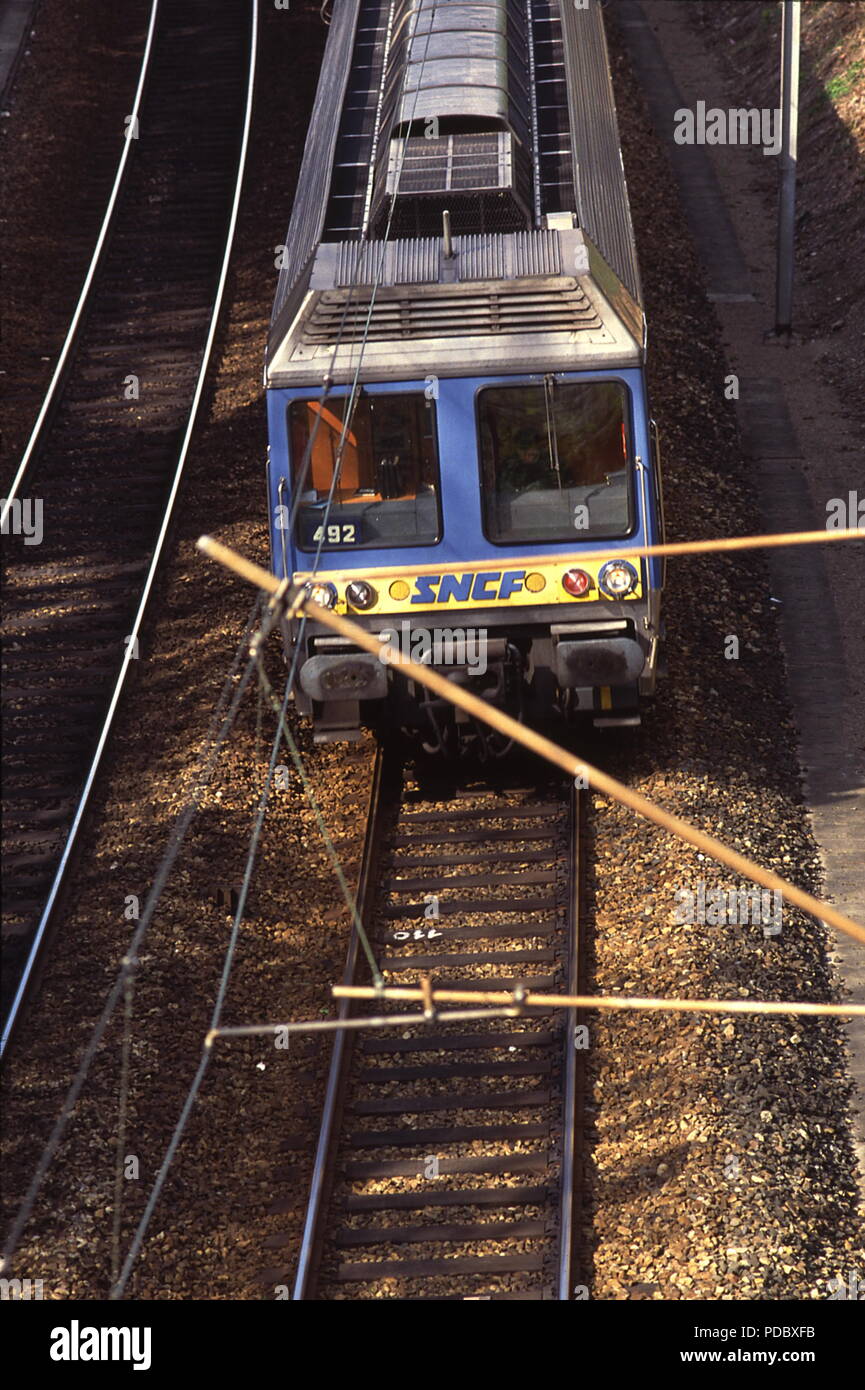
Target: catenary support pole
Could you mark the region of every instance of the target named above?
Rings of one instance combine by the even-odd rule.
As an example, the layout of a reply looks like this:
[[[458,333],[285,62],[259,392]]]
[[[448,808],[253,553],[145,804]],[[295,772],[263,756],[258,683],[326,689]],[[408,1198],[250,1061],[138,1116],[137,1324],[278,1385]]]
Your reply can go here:
[[[801,9],[800,0],[782,0],[781,116],[782,120],[779,208],[778,217],[776,284],[776,334],[787,336],[791,333],[795,250],[795,207],[796,195]]]

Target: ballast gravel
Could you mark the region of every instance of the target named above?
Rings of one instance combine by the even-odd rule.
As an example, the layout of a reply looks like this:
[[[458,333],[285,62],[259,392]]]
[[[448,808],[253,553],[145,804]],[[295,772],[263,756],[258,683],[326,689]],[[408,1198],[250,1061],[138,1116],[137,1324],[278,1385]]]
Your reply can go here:
[[[275,276],[272,254],[284,236],[324,32],[311,3],[266,12],[252,152],[217,371],[183,495],[173,558],[162,584],[40,992],[3,1073],[5,1220],[16,1210],[100,1010],[175,821],[187,798],[213,706],[249,612],[250,593],[197,556],[193,540],[204,529],[265,563],[262,472],[266,438],[259,369]],[[841,1024],[821,1020],[605,1015],[592,1020],[585,1225],[593,1299],[826,1299],[865,1264],[847,1112],[849,1091]],[[240,882],[274,727],[252,692],[244,703],[144,945],[133,1006],[119,1242],[113,1236],[123,1011],[110,1028],[20,1246],[16,1272],[45,1281],[46,1298],[104,1298],[133,1233],[201,1055],[229,939],[231,904]],[[669,674],[640,732],[576,740],[583,753],[665,806],[812,891],[821,891],[817,858],[802,805],[774,609],[759,554],[670,561],[666,613]],[[202,1091],[125,1295],[138,1300],[285,1298],[298,1248],[327,1061],[327,1045],[307,1037],[279,1051],[271,1039],[217,1043]],[[622,809],[591,797],[589,902],[594,921],[592,983],[597,992],[660,996],[829,999],[837,997],[825,929],[785,907],[780,924],[688,922],[688,895],[739,887],[722,869]],[[665,460],[669,535],[692,538],[759,528],[723,383],[724,359],[671,179],[614,36],[615,81],[650,324],[650,380]],[[271,799],[225,1005],[224,1023],[275,1022],[330,1014],[329,986],[342,972],[348,920],[316,822],[287,753],[281,788]],[[305,767],[348,876],[360,861],[372,744],[313,749],[307,729],[298,731]],[[267,665],[278,686],[281,656],[271,643]]]

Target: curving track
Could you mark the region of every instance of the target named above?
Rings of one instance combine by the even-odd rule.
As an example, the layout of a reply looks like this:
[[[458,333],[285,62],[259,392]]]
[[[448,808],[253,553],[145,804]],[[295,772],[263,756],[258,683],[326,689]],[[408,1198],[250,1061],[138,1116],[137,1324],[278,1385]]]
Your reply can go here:
[[[508,1017],[468,1009],[460,1020],[337,1034],[294,1299],[569,1299],[578,1280],[581,1105],[580,1053],[575,1049],[576,1020],[535,1011]],[[421,973],[434,973],[436,986],[574,989],[579,985],[579,799],[558,782],[527,790],[489,783],[453,789],[441,797],[401,788],[399,774],[384,768],[379,755],[358,904],[385,983],[410,983]],[[345,979],[356,980],[360,951],[354,934]],[[434,895],[440,916],[424,916]]]
[[[144,67],[137,139],[129,140],[123,189],[112,205],[96,274],[85,286],[53,391],[42,412],[16,483],[18,498],[41,501],[43,536],[37,545],[13,534],[4,538],[4,799],[2,840],[5,865],[3,947],[4,1046],[13,1025],[51,916],[128,667],[139,654],[134,643],[165,539],[213,340],[224,285],[246,149],[254,70],[257,4],[206,0],[159,0]]]

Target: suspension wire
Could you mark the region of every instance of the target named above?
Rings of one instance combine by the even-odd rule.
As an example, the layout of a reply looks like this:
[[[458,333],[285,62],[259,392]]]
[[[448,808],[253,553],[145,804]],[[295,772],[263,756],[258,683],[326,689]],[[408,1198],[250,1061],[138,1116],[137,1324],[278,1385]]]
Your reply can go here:
[[[210,1047],[220,1039],[231,1041],[236,1038],[265,1037],[323,1032],[333,1032],[370,1029],[403,1028],[410,1026],[437,1026],[442,1023],[459,1021],[463,1022],[487,1020],[493,1018],[517,1018],[525,1016],[525,1006],[520,1003],[498,1008],[487,1007],[454,1011],[415,1012],[403,1014],[391,1014],[368,1017],[352,1017],[295,1021],[287,1023],[238,1025],[215,1029],[205,1038],[205,1046]],[[382,992],[387,998],[387,989]]]
[[[237,672],[262,603],[260,594],[251,610],[231,668],[224,682],[199,759],[195,782],[184,807],[174,823],[165,852],[158,868],[141,918],[123,957],[118,975],[109,993],[35,1170],[29,1186],[12,1223],[0,1263],[0,1270],[6,1271],[32,1213],[35,1202],[73,1113],[93,1061],[119,1000],[124,993],[127,979],[137,969],[140,947],[149,927],[167,881],[211,777],[222,746],[234,724],[243,697],[254,669],[254,661],[250,657],[240,680],[236,682]],[[212,733],[233,685],[234,693],[217,731]]]
[[[205,745],[199,758],[203,766],[193,790],[175,825],[141,918],[63,1104],[13,1224],[0,1267],[6,1269],[29,1218],[43,1182],[76,1105],[94,1057],[119,1000],[124,995],[126,1024],[131,1028],[132,990],[129,983],[139,964],[138,951],[151,922],[166,883],[199,805],[222,745],[233,724],[254,668],[263,671],[258,652],[250,657],[209,755]],[[295,677],[307,616],[302,612],[278,728],[250,852],[239,910],[241,916],[272,779],[272,766],[283,735],[315,812],[341,887],[360,934],[375,979],[381,980],[348,885],[314,798],[299,753],[283,719]],[[358,385],[377,292],[380,286],[407,146],[408,134],[403,139],[395,187],[393,193],[355,371],[350,392],[312,572],[318,573],[327,523],[358,398]],[[133,1244],[111,1296],[118,1298],[126,1284],[207,1066],[203,1059],[164,1163]],[[125,1030],[121,1063],[120,1123],[125,1136],[129,1078],[129,1037]],[[291,525],[295,519],[321,416],[320,411],[304,453],[297,492],[292,505]],[[434,3],[408,129],[414,120],[436,9]],[[222,705],[254,620],[251,615],[217,708]],[[335,364],[356,283],[349,288],[332,359]],[[225,972],[214,1012],[214,1028],[221,1012],[228,976]],[[277,605],[271,605],[271,623],[263,623],[257,637],[263,638],[279,616]],[[226,967],[229,973],[240,917],[236,914]],[[330,394],[330,378],[324,377],[322,404]],[[403,77],[403,91],[408,77],[408,64]],[[115,1212],[115,1229],[119,1229],[119,1216]]]
[[[123,991],[124,995],[123,1027],[118,1112],[118,1124],[116,1146],[114,1194],[111,1248],[112,1279],[116,1279],[120,1266],[120,1244],[122,1217],[126,1136],[130,1079],[130,1060],[134,986],[136,978],[130,970],[124,977]]]
[[[118,1167],[115,1174],[115,1193],[121,1171],[121,1139],[125,1134],[128,1103],[130,1042],[133,991],[130,981],[138,966],[138,950],[149,927],[165,885],[200,804],[201,795],[208,784],[221,748],[231,729],[256,663],[251,655],[218,734],[214,733],[262,606],[263,596],[259,594],[250,612],[234,660],[215,707],[201,750],[191,795],[176,821],[137,929],[122,960],[120,970],[100,1015],[13,1223],[0,1262],[0,1269],[5,1270],[14,1254],[89,1073],[90,1067],[120,998],[124,997],[124,1031],[121,1049],[121,1071],[119,1103]],[[305,450],[289,525],[293,527],[321,418],[319,413]],[[307,617],[300,614],[297,641],[286,690],[293,685]],[[333,362],[340,347],[355,285],[349,288],[333,353]],[[278,609],[271,604],[272,617],[261,625],[258,636],[263,640],[276,620]],[[330,396],[330,376],[325,375],[321,404]],[[119,1241],[120,1216],[116,1209],[113,1223]],[[320,544],[314,565],[317,569],[321,551]]]
[[[502,1017],[526,1017],[526,1010],[576,1009],[603,1012],[640,1012],[705,1013],[719,1015],[837,1017],[835,1018],[865,1017],[865,1004],[800,1001],[722,999],[681,999],[631,996],[555,995],[518,988],[514,991],[471,992],[432,988],[428,995],[420,988],[333,985],[334,998],[367,999],[373,1002],[437,1002],[454,1000],[457,996],[464,1001],[486,1001],[486,1007],[473,1010],[453,1012],[427,1008],[407,1014],[383,1014],[323,1020],[298,1020],[290,1022],[237,1025],[215,1029],[206,1039],[206,1045],[212,1046],[216,1041],[343,1030],[415,1026],[436,1026],[450,1021]]]
[[[561,995],[530,991],[524,985],[512,991],[471,991],[452,988],[433,988],[427,975],[428,991],[418,987],[384,987],[332,985],[332,995],[338,999],[415,1002],[428,1005],[437,1001],[452,1003],[484,1003],[494,1006],[521,1009],[572,1009],[606,1011],[655,1012],[764,1016],[865,1017],[865,1004],[741,999],[675,999],[656,997],[585,995]],[[289,1025],[261,1025],[231,1031],[235,1035],[266,1032]],[[294,1025],[293,1031],[301,1031],[302,1025]],[[414,1015],[417,1022],[423,1021],[422,1015]]]
[[[315,620],[347,640],[398,668],[402,674],[513,739],[571,775],[579,777],[596,790],[625,806],[764,888],[779,892],[791,905],[861,941],[865,941],[865,928],[831,905],[802,890],[679,817],[672,815],[654,802],[548,738],[531,729],[428,666],[416,664],[391,645],[382,646],[375,635],[345,617],[308,599],[301,589],[299,600]],[[281,587],[273,575],[209,537],[200,537],[197,545],[202,551],[266,592],[272,593]]]
[[[135,977],[133,968],[125,972],[123,983],[123,1026],[118,1104],[118,1129],[117,1133],[111,1255],[112,1282],[118,1277],[120,1266],[120,1244],[124,1187],[125,1143],[129,1102],[131,1039]],[[204,753],[215,732],[216,724],[227,699],[244,650],[264,604],[263,596],[259,594],[249,612],[243,635],[237,648],[228,676],[224,682],[204,739],[198,762],[199,770],[203,765]]]
[[[294,683],[301,644],[298,639],[286,681],[282,705],[277,704],[279,719],[264,785],[255,817],[246,866],[211,1022],[210,1033],[217,1027],[229,981],[239,930],[247,898],[269,795],[288,704]],[[209,1064],[210,1048],[205,1046],[172,1137],[120,1274],[114,1278],[110,1299],[119,1299],[124,1291],[175,1155],[179,1146]],[[262,671],[262,647],[268,635],[283,613],[282,599],[289,588],[289,581],[284,577],[268,603],[260,625],[249,640],[257,610],[250,614],[240,648],[248,645],[249,657],[243,679],[244,689],[254,670]],[[300,622],[301,635],[306,621],[305,615]]]
[[[222,974],[213,1008],[210,1028],[211,1032],[218,1027],[234,962],[241,923],[243,919],[267,808],[281,740],[281,731],[291,692],[291,677],[286,681],[282,702],[279,708],[280,718],[273,741],[264,788],[261,792],[251,835],[244,874],[224,959]],[[114,1282],[109,1298],[116,1301],[122,1296],[144,1240],[151,1219],[192,1112],[212,1056],[212,1049],[203,1047],[198,1067],[183,1104],[181,1112],[119,1276]],[[260,647],[250,661],[261,669]]]
[[[371,970],[374,983],[378,986],[383,985],[383,977],[376,961],[353,894],[347,880],[305,768],[301,752],[285,720],[259,655],[258,662],[260,684],[266,698],[277,715],[279,723],[279,732],[286,744],[308,801],[312,809],[333,870]]]

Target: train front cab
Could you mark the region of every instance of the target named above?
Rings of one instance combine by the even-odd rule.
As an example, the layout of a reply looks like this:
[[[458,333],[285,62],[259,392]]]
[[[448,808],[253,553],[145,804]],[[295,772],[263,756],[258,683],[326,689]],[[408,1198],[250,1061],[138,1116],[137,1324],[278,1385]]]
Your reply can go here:
[[[337,482],[328,508],[349,389],[268,391],[270,442],[268,473],[274,571],[314,583],[318,599],[528,721],[589,716],[600,725],[638,722],[641,701],[655,693],[661,633],[662,562],[655,559],[584,559],[589,550],[621,550],[662,540],[662,493],[657,440],[649,420],[643,372],[634,370],[418,380],[364,385],[346,437]],[[313,718],[317,740],[354,737],[363,723],[427,727],[453,715],[387,666],[313,623],[286,631],[290,652],[298,641],[296,697],[299,710]],[[300,489],[293,532],[286,524]]]

